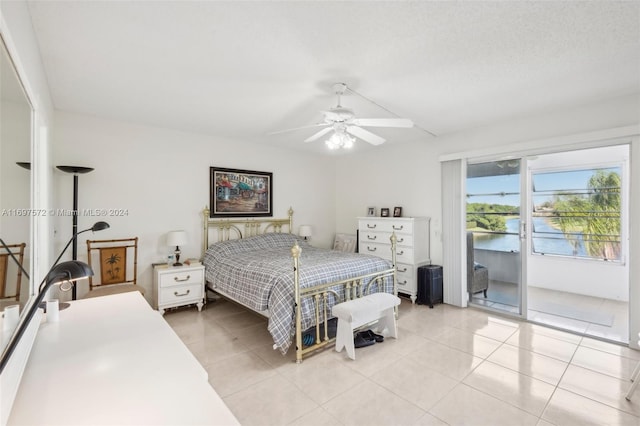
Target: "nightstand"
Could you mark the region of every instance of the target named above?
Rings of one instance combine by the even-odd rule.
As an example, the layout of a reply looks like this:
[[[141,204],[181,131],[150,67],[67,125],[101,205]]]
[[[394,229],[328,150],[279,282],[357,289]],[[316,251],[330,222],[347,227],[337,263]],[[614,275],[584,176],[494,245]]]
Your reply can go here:
[[[167,308],[189,305],[190,304],[197,304],[198,310],[201,311],[204,303],[204,265],[175,267],[162,264],[153,265],[154,279],[153,287],[154,293],[154,306],[163,315]]]

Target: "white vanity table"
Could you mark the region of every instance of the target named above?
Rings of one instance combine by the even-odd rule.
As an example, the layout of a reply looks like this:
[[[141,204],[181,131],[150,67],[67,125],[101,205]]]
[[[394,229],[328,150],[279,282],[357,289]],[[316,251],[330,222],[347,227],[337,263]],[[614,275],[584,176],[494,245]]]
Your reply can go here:
[[[207,381],[207,373],[158,312],[153,310],[138,292],[73,301],[68,309],[59,312],[59,322],[43,322],[39,330],[8,420],[9,425],[75,424],[142,425],[183,425],[196,424],[219,425],[235,425],[240,424]]]

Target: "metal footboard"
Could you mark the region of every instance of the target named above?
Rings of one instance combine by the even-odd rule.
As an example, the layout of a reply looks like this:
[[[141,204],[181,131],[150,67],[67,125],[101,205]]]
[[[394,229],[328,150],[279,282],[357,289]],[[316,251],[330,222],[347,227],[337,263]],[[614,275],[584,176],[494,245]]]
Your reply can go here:
[[[296,362],[300,363],[305,355],[318,350],[334,342],[336,337],[329,337],[328,329],[330,317],[329,300],[331,294],[337,303],[358,298],[370,293],[372,288],[376,283],[378,289],[384,289],[385,280],[392,279],[393,294],[397,296],[396,265],[396,238],[395,233],[391,235],[392,268],[386,270],[338,281],[301,289],[299,278],[299,259],[302,250],[297,244],[291,249],[294,273],[294,293]],[[313,344],[304,345],[303,339],[302,320],[301,301],[306,298],[313,298],[315,309],[315,336]],[[336,288],[341,289],[340,293]]]

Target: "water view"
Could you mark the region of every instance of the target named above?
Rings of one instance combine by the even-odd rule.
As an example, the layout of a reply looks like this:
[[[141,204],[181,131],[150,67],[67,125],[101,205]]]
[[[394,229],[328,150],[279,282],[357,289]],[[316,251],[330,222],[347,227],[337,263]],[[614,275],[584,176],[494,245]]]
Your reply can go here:
[[[560,255],[575,256],[588,256],[581,237],[579,235],[575,254],[574,248],[570,241],[565,238],[561,231],[551,226],[545,218],[533,218],[533,229],[534,233],[533,238],[534,251],[537,253],[551,253]],[[506,219],[507,234],[488,234],[476,233],[475,243],[474,244],[475,248],[497,251],[516,252],[520,250],[519,231],[520,222],[519,218]],[[544,238],[535,235],[543,233]]]

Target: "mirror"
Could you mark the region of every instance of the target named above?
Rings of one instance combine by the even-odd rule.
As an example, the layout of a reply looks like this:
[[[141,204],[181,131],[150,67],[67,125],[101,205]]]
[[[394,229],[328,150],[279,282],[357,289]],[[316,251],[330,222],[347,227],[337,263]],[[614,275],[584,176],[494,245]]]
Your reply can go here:
[[[32,116],[33,110],[4,41],[0,33],[1,50],[0,55],[0,239],[9,246],[25,243],[22,266],[30,275],[31,255],[31,225],[33,215],[31,211],[31,174]],[[0,245],[0,311],[4,311],[5,307],[19,304],[21,314],[32,293],[29,279],[24,273],[19,274],[19,268],[7,252],[6,248]],[[15,255],[15,259],[19,259],[19,247],[11,250]],[[8,336],[3,335],[2,344],[6,342]]]

